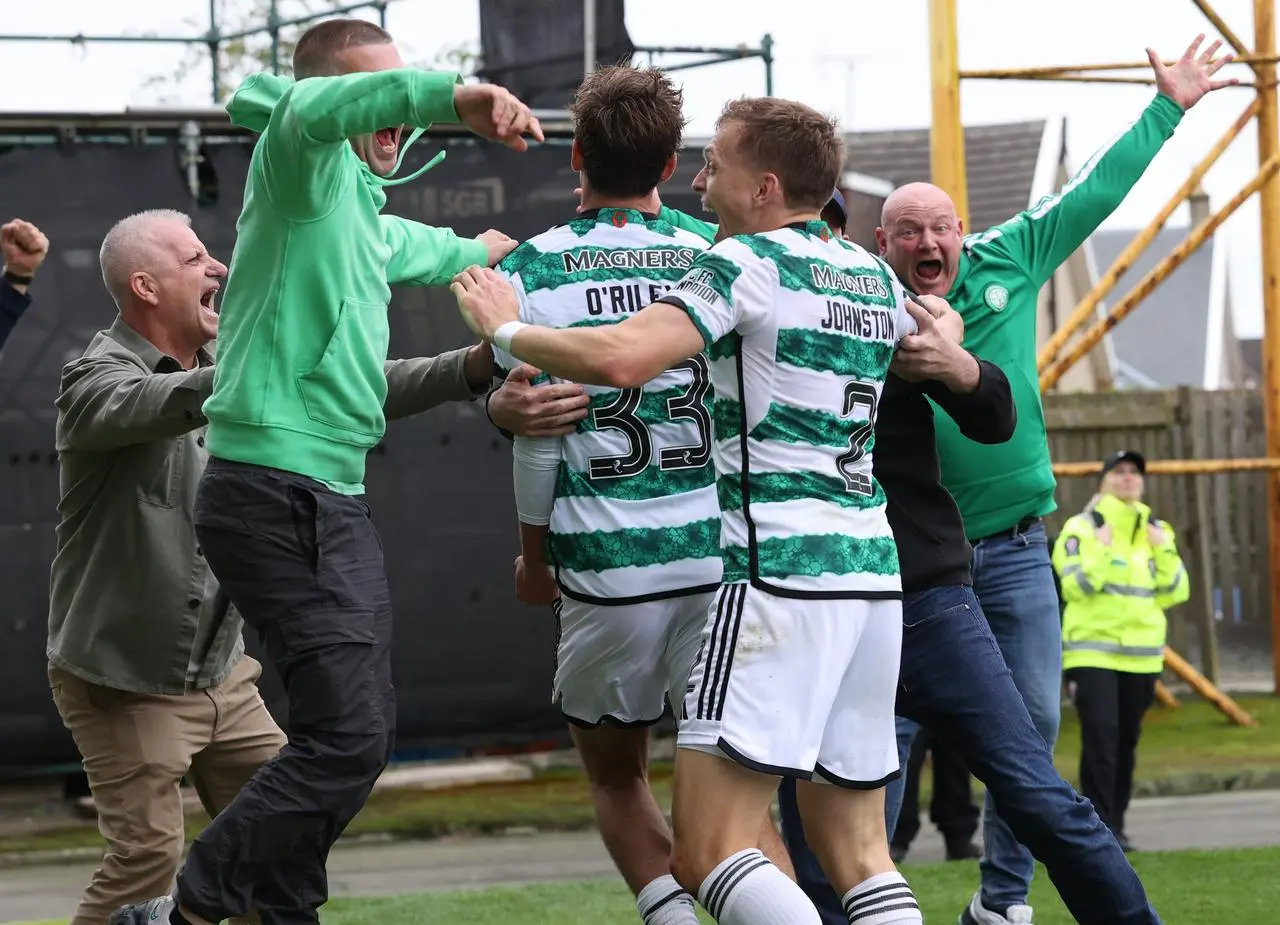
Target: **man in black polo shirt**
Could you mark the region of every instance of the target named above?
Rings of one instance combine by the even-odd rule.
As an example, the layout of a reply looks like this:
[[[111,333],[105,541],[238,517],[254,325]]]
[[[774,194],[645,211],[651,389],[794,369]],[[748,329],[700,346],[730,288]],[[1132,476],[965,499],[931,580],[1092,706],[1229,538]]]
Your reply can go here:
[[[898,547],[902,578],[904,627],[897,707],[899,717],[928,728],[937,740],[954,750],[987,787],[1015,836],[1044,864],[1065,905],[1081,925],[1160,922],[1135,871],[1089,802],[1077,795],[1056,770],[1050,749],[1035,727],[974,594],[970,576],[971,552],[958,507],[941,482],[931,400],[952,418],[965,436],[980,443],[999,444],[1012,435],[1017,415],[1007,379],[997,366],[957,348],[947,356],[922,357],[900,349],[883,389],[874,434],[874,476],[886,493],[888,518]],[[794,781],[784,779],[779,792],[784,837],[800,884],[817,907],[825,925],[843,925],[856,919],[857,910],[845,910],[806,842],[796,802]],[[955,391],[942,383],[967,380],[944,368],[947,363],[976,363],[980,371],[976,389]],[[887,823],[891,838],[901,800],[901,779],[889,784]],[[900,721],[899,759],[905,767],[911,727]],[[837,233],[844,234],[842,208],[827,219]]]

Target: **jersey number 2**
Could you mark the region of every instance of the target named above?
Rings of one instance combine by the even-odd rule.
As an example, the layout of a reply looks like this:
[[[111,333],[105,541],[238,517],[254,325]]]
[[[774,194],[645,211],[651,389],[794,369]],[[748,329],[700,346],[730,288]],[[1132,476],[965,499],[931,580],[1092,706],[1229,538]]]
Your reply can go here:
[[[593,411],[593,422],[597,428],[612,428],[622,431],[628,439],[627,452],[617,455],[589,458],[589,477],[594,480],[632,477],[644,471],[652,460],[653,438],[647,426],[636,414],[643,396],[643,389],[625,389],[615,401]],[[691,420],[697,428],[699,441],[697,445],[660,448],[658,456],[659,468],[664,471],[697,468],[707,465],[711,454],[711,418],[704,403],[709,387],[709,371],[705,357],[699,354],[671,369],[689,371],[692,381],[684,393],[666,401],[668,420]]]
[[[866,457],[866,446],[873,434],[878,402],[876,390],[870,383],[855,380],[847,383],[844,390],[842,416],[849,417],[859,408],[867,408],[867,420],[854,428],[849,437],[849,448],[837,458],[836,465],[845,482],[847,492],[869,496],[873,493],[871,476],[863,472],[856,471],[852,468]]]

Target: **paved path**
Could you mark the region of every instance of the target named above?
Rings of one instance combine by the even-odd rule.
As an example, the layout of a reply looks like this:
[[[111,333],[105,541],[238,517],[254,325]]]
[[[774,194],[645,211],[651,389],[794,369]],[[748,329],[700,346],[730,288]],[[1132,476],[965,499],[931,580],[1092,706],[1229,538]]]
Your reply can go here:
[[[439,889],[474,888],[497,884],[609,878],[617,875],[595,832],[480,838],[455,838],[426,842],[367,844],[337,848],[330,859],[331,895],[371,895]],[[1130,836],[1143,850],[1208,849],[1280,845],[1280,791],[1257,791],[1203,796],[1136,800],[1130,812]],[[69,916],[95,864],[78,862],[51,866],[0,869],[0,923]],[[913,847],[909,861],[942,860],[942,841],[927,823]]]

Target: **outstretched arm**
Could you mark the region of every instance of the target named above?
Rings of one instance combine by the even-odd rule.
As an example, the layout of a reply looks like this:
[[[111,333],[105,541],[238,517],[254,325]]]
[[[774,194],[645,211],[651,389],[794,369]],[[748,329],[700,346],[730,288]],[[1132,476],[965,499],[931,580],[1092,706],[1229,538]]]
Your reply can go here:
[[[245,82],[226,107],[234,122],[264,131],[262,166],[268,193],[275,207],[294,218],[312,218],[327,212],[347,186],[354,164],[342,149],[350,138],[404,125],[423,129],[436,122],[465,124],[474,134],[520,151],[527,150],[526,133],[538,141],[545,140],[539,122],[525,105],[503,88],[492,84],[464,85],[456,72],[429,72],[414,68],[397,68],[378,72],[307,78],[288,85],[281,95],[281,80],[271,75],[256,75]],[[270,121],[265,127],[254,124],[263,110],[270,111]]]
[[[381,215],[380,220],[385,240],[392,252],[387,268],[388,283],[424,286],[444,285],[469,266],[492,266],[518,244],[500,232],[490,230],[475,238],[460,238],[450,229],[430,226],[397,216]]]
[[[408,417],[450,401],[465,401],[481,397],[485,394],[493,373],[492,353],[486,345],[477,345],[470,348],[463,348],[432,357],[390,360],[384,365],[387,382],[387,394],[384,404],[384,413],[388,421]]]
[[[187,372],[150,374],[129,364],[102,358],[88,358],[75,361],[64,368],[61,391],[56,401],[61,418],[61,433],[68,449],[102,451],[184,434],[206,424],[201,407],[212,391],[215,369],[210,365]]]
[[[703,339],[687,312],[671,304],[654,303],[621,323],[595,327],[556,329],[518,322],[519,304],[517,294],[509,282],[492,270],[474,267],[456,276],[451,288],[470,327],[505,352],[553,376],[576,382],[623,388],[639,387],[669,367],[702,351]]]
[[[434,73],[412,68],[399,68],[384,71],[309,78],[289,84],[277,101],[272,98],[280,79],[267,75],[255,75],[243,83],[226,107],[234,122],[242,124],[253,119],[257,109],[270,108],[271,115],[262,137],[261,168],[267,196],[277,209],[294,219],[303,220],[325,215],[349,189],[356,168],[355,159],[344,148],[350,138],[404,125],[424,128],[436,122],[455,123],[460,121],[454,100],[460,76],[451,72]]]
[[[1216,40],[1202,53],[1197,53],[1204,36],[1200,35],[1174,65],[1166,68],[1152,49],[1147,50],[1156,78],[1158,93],[1137,121],[1092,156],[1058,194],[1045,197],[1030,209],[976,238],[975,242],[1006,251],[1024,266],[1031,279],[1040,285],[1107,219],[1122,202],[1178,126],[1185,112],[1211,91],[1238,83],[1236,79],[1214,80],[1213,75],[1233,58],[1230,53],[1216,60],[1213,56],[1222,43]]]

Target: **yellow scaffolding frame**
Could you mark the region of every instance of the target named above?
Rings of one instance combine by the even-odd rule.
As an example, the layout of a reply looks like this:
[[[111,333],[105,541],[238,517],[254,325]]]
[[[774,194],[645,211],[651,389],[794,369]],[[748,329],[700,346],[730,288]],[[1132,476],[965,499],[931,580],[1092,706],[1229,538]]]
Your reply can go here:
[[[1038,356],[1042,392],[1050,388],[1209,237],[1252,194],[1260,197],[1264,317],[1262,348],[1267,458],[1260,460],[1209,460],[1152,462],[1151,471],[1212,472],[1252,469],[1268,471],[1269,572],[1275,689],[1280,696],[1280,140],[1277,136],[1277,51],[1274,0],[1254,0],[1254,48],[1250,50],[1206,0],[1191,0],[1236,54],[1236,61],[1253,69],[1254,81],[1240,84],[1252,90],[1255,98],[1147,227],[1131,242],[1046,344]],[[1149,79],[1099,75],[1102,71],[1133,70],[1150,67],[1147,61],[995,70],[961,71],[959,64],[957,32],[957,0],[929,0],[932,89],[931,166],[933,182],[950,193],[960,217],[967,223],[969,211],[960,97],[962,79],[1046,80],[1109,83],[1153,83]],[[1092,319],[1098,305],[1241,131],[1255,118],[1258,126],[1258,173],[1228,203],[1192,230],[1188,237],[1112,307],[1107,317],[1092,324],[1076,341],[1071,340]],[[1200,691],[1207,682],[1170,649],[1167,664]],[[1065,476],[1098,471],[1099,463],[1057,464],[1054,471]],[[1218,700],[1214,700],[1236,722],[1248,721],[1229,700]]]

